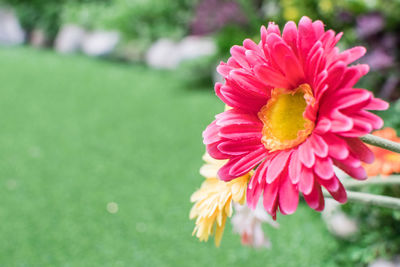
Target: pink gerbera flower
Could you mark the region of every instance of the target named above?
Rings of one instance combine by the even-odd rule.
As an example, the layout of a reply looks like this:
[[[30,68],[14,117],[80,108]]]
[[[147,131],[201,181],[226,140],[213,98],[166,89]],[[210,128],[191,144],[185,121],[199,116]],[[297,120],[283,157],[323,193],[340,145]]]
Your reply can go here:
[[[368,64],[347,66],[365,54],[366,50],[362,47],[356,47],[340,52],[336,45],[342,35],[330,30],[325,31],[323,23],[319,21],[312,22],[309,18],[304,17],[299,21],[298,29],[292,20],[285,25],[282,35],[277,25],[270,23],[267,29],[261,26],[261,41],[257,44],[247,38],[241,46],[234,46],[231,50],[231,56],[226,63],[221,63],[216,70],[226,79],[224,83],[216,83],[215,88],[216,94],[224,103],[232,108],[216,116],[216,120],[209,125],[203,134],[208,153],[215,159],[230,159],[218,172],[220,179],[227,181],[237,178],[256,168],[248,187],[247,194],[248,205],[254,209],[262,193],[264,207],[274,218],[278,209],[283,214],[291,214],[296,210],[300,191],[309,206],[318,211],[323,210],[324,202],[321,186],[325,187],[336,200],[342,203],[347,200],[345,189],[334,173],[333,165],[337,166],[356,179],[366,179],[366,173],[360,162],[372,162],[375,156],[358,138],[382,126],[382,120],[366,110],[381,110],[387,108],[387,103],[376,98],[367,90],[353,88],[357,81],[369,71]]]

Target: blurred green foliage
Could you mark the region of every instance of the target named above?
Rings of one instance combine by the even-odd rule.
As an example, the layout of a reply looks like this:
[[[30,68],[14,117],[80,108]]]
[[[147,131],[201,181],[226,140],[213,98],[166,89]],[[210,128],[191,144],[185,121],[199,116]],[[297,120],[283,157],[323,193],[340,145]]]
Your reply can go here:
[[[29,32],[36,28],[39,28],[45,31],[49,40],[53,40],[57,33],[62,22],[60,17],[67,3],[82,4],[91,3],[108,2],[108,0],[56,0],[58,1],[50,0],[0,0],[0,4],[5,5],[11,6],[15,9],[23,27]]]
[[[383,258],[392,259],[393,256],[400,254],[400,211],[353,203],[349,203],[341,207],[345,212],[358,221],[359,231],[351,240],[341,240],[339,253],[335,254],[334,258],[337,263],[344,266],[364,266],[377,258]],[[400,136],[400,100],[393,102],[388,110],[378,112],[378,115],[385,121],[385,127],[391,127],[395,129]],[[400,197],[400,186],[368,186],[360,189],[360,191],[370,193],[396,197]],[[386,180],[391,178],[382,178]]]
[[[364,266],[377,258],[385,258],[390,259],[395,255],[400,254],[400,215],[399,211],[395,211],[390,209],[353,203],[349,203],[341,207],[345,212],[357,220],[359,229],[358,233],[350,240],[341,240],[339,253],[335,254],[334,258],[338,264],[346,266]],[[400,186],[387,187],[381,186],[371,186],[369,187],[361,188],[360,191],[376,194],[398,197],[400,196]]]
[[[390,127],[394,128],[397,132],[397,135],[400,136],[400,99],[390,104],[389,110],[379,112],[379,116],[384,120],[385,124],[386,127]]]
[[[153,41],[158,38],[163,37],[172,37],[177,38],[181,37],[186,33],[192,10],[196,0],[178,0],[174,1],[162,0],[115,0],[104,3],[90,2],[85,3],[73,2],[66,4],[63,11],[62,16],[63,23],[73,23],[78,24],[90,29],[95,28],[117,29],[128,39],[137,39],[145,42]]]
[[[207,56],[201,57],[196,59],[186,60],[179,65],[177,73],[181,80],[185,83],[190,87],[197,86],[202,86],[208,90],[213,87],[212,80],[209,78],[213,75],[213,71],[216,67],[218,63],[218,59],[214,56]]]
[[[177,38],[182,37],[187,31],[188,23],[191,17],[193,7],[197,0],[178,0],[174,1],[164,0],[59,0],[55,1],[51,0],[0,0],[0,4],[5,4],[15,8],[23,27],[29,32],[36,28],[40,28],[46,32],[50,40],[54,39],[61,25],[67,23],[74,23],[89,29],[97,28],[108,29],[116,29],[120,32],[128,39],[134,39],[149,43],[157,38],[165,36]]]

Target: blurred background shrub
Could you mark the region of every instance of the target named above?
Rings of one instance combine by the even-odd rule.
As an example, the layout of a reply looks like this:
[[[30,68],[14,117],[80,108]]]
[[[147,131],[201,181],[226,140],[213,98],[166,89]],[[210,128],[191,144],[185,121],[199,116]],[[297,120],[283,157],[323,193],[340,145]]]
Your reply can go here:
[[[61,18],[62,14],[66,11],[68,5],[86,5],[89,3],[94,3],[98,4],[108,2],[108,0],[102,1],[104,0],[59,0],[55,1],[49,0],[1,0],[0,3],[4,5],[10,6],[15,9],[22,25],[29,35],[35,28],[39,28],[45,31],[50,41],[53,41],[60,27],[63,22]],[[93,8],[95,8],[96,4],[93,4]]]
[[[10,6],[14,8],[29,39],[34,30],[41,29],[46,36],[46,45],[51,46],[63,24],[73,24],[88,30],[115,30],[119,32],[122,40],[113,55],[126,60],[142,61],[149,46],[160,38],[167,38],[177,41],[188,35],[213,36],[217,47],[217,52],[214,60],[209,60],[209,70],[201,74],[212,78],[214,68],[220,59],[226,59],[229,55],[229,48],[247,38],[257,39],[260,25],[272,20],[282,25],[287,20],[297,20],[305,14],[313,19],[321,19],[330,28],[344,32],[344,37],[340,44],[343,49],[352,46],[356,43],[367,47],[369,52],[361,62],[370,64],[372,72],[363,83],[384,99],[397,99],[400,95],[396,89],[399,84],[399,54],[396,48],[399,44],[400,18],[397,13],[400,8],[400,1],[382,0],[281,0],[178,0],[174,1],[162,0],[61,0],[57,1],[45,0],[0,0],[1,4]],[[201,69],[205,70],[205,60],[198,60],[186,67],[197,69],[196,62],[202,65]]]
[[[187,30],[196,1],[190,0],[178,0],[174,1],[162,0],[113,0],[109,1],[68,2],[64,6],[61,14],[63,23],[72,23],[80,25],[90,29],[102,28],[111,29],[117,29],[127,39],[135,39],[150,43],[150,42],[162,37],[172,37],[176,39],[183,37]]]

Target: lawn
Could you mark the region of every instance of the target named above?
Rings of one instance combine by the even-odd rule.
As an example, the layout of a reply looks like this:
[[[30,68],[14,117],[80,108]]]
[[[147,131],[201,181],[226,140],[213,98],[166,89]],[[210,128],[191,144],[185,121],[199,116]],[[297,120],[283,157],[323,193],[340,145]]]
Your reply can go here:
[[[204,148],[202,144],[201,132],[223,106],[213,94],[211,88],[198,88],[182,81],[177,73],[151,70],[142,66],[134,66],[91,59],[80,56],[64,56],[45,51],[39,51],[23,48],[11,49],[1,48],[0,53],[1,81],[0,100],[0,196],[0,237],[0,265],[5,266],[230,266],[326,266],[339,246],[325,228],[318,214],[302,204],[295,215],[277,217],[281,225],[279,230],[266,229],[273,243],[272,250],[254,250],[240,245],[240,237],[231,233],[231,224],[227,226],[221,247],[217,250],[212,242],[201,243],[191,235],[194,223],[188,219],[190,194],[201,185],[202,179],[198,173]],[[118,212],[110,213],[106,206],[113,201],[118,204]]]

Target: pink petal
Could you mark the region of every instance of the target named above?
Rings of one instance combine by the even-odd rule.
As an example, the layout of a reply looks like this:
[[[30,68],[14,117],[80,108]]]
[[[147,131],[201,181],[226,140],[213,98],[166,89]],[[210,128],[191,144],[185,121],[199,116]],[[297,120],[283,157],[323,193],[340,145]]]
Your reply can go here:
[[[288,176],[287,177],[287,173],[283,173],[280,178],[281,179],[282,179],[281,185],[279,191],[279,207],[282,214],[290,214],[294,213],[298,205],[299,199],[299,194],[298,190],[296,186],[292,184]]]
[[[314,165],[315,161],[315,157],[311,147],[310,142],[309,143],[307,139],[305,142],[304,142],[300,145],[298,150],[299,154],[299,158],[302,163],[307,167],[310,168]]]
[[[337,62],[336,64],[331,67],[330,68],[328,71],[328,76],[325,82],[328,86],[329,87],[327,91],[328,92],[334,92],[337,87],[338,89],[338,85],[339,85],[345,71],[347,67],[343,62]],[[322,96],[318,95],[317,99],[318,99]]]
[[[266,165],[264,161],[256,170],[253,176],[252,177],[250,182],[246,193],[247,203],[251,208],[255,209],[259,200],[260,196],[264,189],[265,185],[264,179],[259,179],[259,177],[265,170],[267,166]]]
[[[230,52],[232,56],[239,65],[244,68],[248,68],[250,67],[246,59],[245,54],[246,49],[240,46],[234,45],[230,50]]]
[[[324,134],[328,131],[330,130],[331,124],[330,120],[326,118],[320,118],[314,130],[315,132],[320,134]]]
[[[229,139],[233,140],[250,139],[257,139],[260,141],[262,137],[262,125],[255,125],[235,124],[231,124],[233,125],[228,125],[220,128],[219,136]]]
[[[363,56],[366,52],[366,50],[364,47],[360,46],[355,46],[357,47],[353,47],[344,51],[339,55],[339,59],[337,60],[341,60],[343,61],[347,64],[349,64],[357,60]]]
[[[343,162],[347,165],[352,168],[357,168],[361,166],[362,164],[359,158],[355,155],[351,153],[350,153],[348,157],[343,161],[344,160],[340,160]]]
[[[220,142],[215,142],[217,143],[208,144],[206,145],[206,149],[208,153],[209,153],[212,158],[221,160],[226,159],[228,159],[230,156],[219,151],[218,146]]]
[[[267,98],[270,96],[270,92],[266,90],[262,83],[256,79],[255,78],[254,76],[244,72],[245,71],[237,70],[232,70],[229,75],[229,79],[232,79],[243,91],[248,93],[257,97]]]
[[[305,79],[305,75],[303,71],[303,69],[297,59],[294,54],[289,54],[284,57],[284,71],[286,76],[288,80],[294,88],[298,85],[304,83]]]
[[[361,120],[356,118],[355,116],[352,117],[353,125],[353,126],[351,130],[346,131],[339,133],[341,136],[348,137],[359,137],[367,134],[371,132],[373,128],[372,127],[370,124],[361,119]]]
[[[313,81],[314,86],[313,86],[315,94],[314,93],[316,100],[317,98],[317,102],[319,102],[321,98],[324,94],[329,88],[329,87],[325,82],[328,77],[328,72],[324,69],[316,76],[314,78],[314,83]]]
[[[349,146],[351,152],[364,162],[369,164],[373,163],[375,158],[374,154],[360,139],[356,138],[347,138],[346,141]]]
[[[231,109],[216,115],[216,124],[220,127],[222,127],[234,125],[241,125],[258,126],[262,125],[261,121],[258,119],[257,115],[253,114],[250,113],[250,114],[244,111],[236,109]]]
[[[311,191],[313,187],[314,181],[314,174],[311,169],[307,168],[303,166],[300,179],[299,182],[299,190],[304,194],[310,194]]]
[[[325,179],[329,179],[334,175],[333,164],[331,159],[327,157],[328,158],[321,158],[317,157],[316,159],[316,163],[314,166],[314,170],[315,172],[320,178]]]
[[[288,21],[283,29],[282,37],[285,42],[291,47],[295,54],[296,53],[297,55],[297,28],[296,23],[292,22],[294,21]]]
[[[267,61],[263,54],[260,54],[252,50],[247,50],[246,53],[246,58],[248,62],[251,67],[252,68],[257,65],[260,64],[265,63],[263,64],[267,63]]]
[[[262,50],[260,48],[253,40],[249,39],[245,39],[243,42],[243,47],[248,50],[251,50],[255,52],[260,55],[262,55]]]
[[[369,104],[365,107],[365,109],[372,110],[386,110],[389,106],[390,105],[386,102],[382,100],[377,98],[373,98]]]
[[[269,22],[267,30],[268,35],[275,34],[279,35],[281,34],[280,31],[279,26],[277,25],[273,22]]]
[[[276,212],[278,205],[278,194],[279,184],[279,180],[276,180],[274,183],[265,185],[263,197],[263,205],[266,211],[273,216],[276,216]]]
[[[247,154],[262,147],[263,147],[263,145],[260,141],[259,139],[243,139],[239,140],[234,140],[222,141],[217,147],[219,151],[225,154],[236,156],[240,155]]]
[[[357,113],[352,115],[355,116],[360,120],[363,120],[368,123],[374,128],[372,129],[380,129],[383,125],[383,120],[378,116],[374,114],[364,110],[362,110]]]
[[[324,48],[329,51],[329,49],[333,47],[334,46],[335,38],[335,32],[332,30],[327,30],[322,36],[321,35],[319,39],[323,45]]]
[[[214,143],[220,140],[221,139],[218,135],[220,127],[216,125],[216,120],[214,120],[211,124],[207,126],[207,127],[203,132],[202,134],[203,138],[203,143],[206,145]]]
[[[322,44],[318,41],[311,50],[309,54],[309,58],[306,63],[307,63],[306,67],[307,79],[311,81],[311,86],[314,87],[316,83],[317,77],[317,75],[325,65],[324,52],[323,48],[321,48]],[[312,51],[315,49],[315,52]]]
[[[322,158],[326,157],[328,154],[328,146],[322,137],[316,134],[313,134],[309,139],[310,142],[312,147],[315,154],[316,155]]]
[[[223,62],[220,62],[220,63],[217,68],[217,72],[224,77],[228,76],[230,71],[234,69],[232,66],[230,66],[227,64]]]
[[[289,177],[290,177],[293,184],[297,184],[299,181],[301,174],[301,163],[298,158],[298,150],[294,150],[291,156],[288,168],[289,173]]]
[[[335,40],[333,44],[334,46],[339,42],[343,35],[343,32],[339,32],[335,37]]]
[[[290,85],[284,76],[269,66],[265,65],[258,65],[254,67],[254,72],[257,77],[266,84],[276,88],[288,88],[291,86]]]
[[[315,121],[318,111],[318,104],[313,104],[315,105],[310,105],[306,106],[306,108],[303,114],[303,117],[306,118],[311,121]]]
[[[224,176],[225,175],[221,175],[226,173],[225,169],[229,169],[229,175],[225,176],[226,177],[238,177],[243,175],[247,173],[263,160],[266,156],[266,151],[264,146],[262,146],[255,150],[244,156],[238,156],[239,160],[237,162],[233,162],[233,164],[229,166],[229,165],[232,160],[232,159],[225,165],[220,169],[218,174],[219,174],[222,180]]]
[[[369,68],[368,65],[362,64],[359,65],[351,66],[347,68],[343,76],[343,78],[340,84],[339,84],[338,88],[350,88],[354,86],[358,81],[361,77],[367,73]]]
[[[235,69],[237,68],[241,68],[241,67],[233,57],[230,57],[227,62],[226,64],[230,66]]]
[[[318,182],[328,190],[331,191],[337,191],[339,188],[339,184],[340,182],[336,175],[335,174],[332,178],[328,179],[322,179],[318,177]]]
[[[268,167],[267,176],[266,180],[268,184],[272,183],[281,173],[285,168],[289,157],[291,153],[291,151],[288,152],[284,151],[280,151],[277,155],[277,156],[272,159]]]
[[[260,167],[262,167],[258,172],[257,179],[258,183],[260,183],[265,184],[266,180],[266,175],[268,168],[270,164],[271,158],[274,158],[270,156],[270,153],[265,160],[256,168],[256,172]]]
[[[233,174],[235,175],[230,174],[230,172],[233,166],[238,163],[238,161],[242,158],[238,156],[234,157],[232,157],[225,165],[220,168],[218,172],[218,176],[221,180],[226,181],[230,181],[241,176],[245,174],[247,172],[243,172],[243,174],[237,173],[239,174]],[[210,155],[213,157],[211,154]]]
[[[279,67],[280,72],[283,73],[292,85],[293,86],[297,86],[296,79],[299,80],[303,79],[304,75],[302,68],[296,56],[293,52],[289,45],[287,45],[279,35],[275,34],[270,34],[267,38],[267,44],[272,61],[272,66],[278,69]],[[286,69],[286,63],[289,63],[295,66],[291,66],[293,73],[290,69]]]
[[[322,211],[324,207],[324,199],[320,185],[316,183],[315,182],[310,193],[308,194],[303,194],[303,196],[308,205],[313,209],[314,209],[318,211]]]
[[[263,25],[262,27],[261,25],[260,31],[261,39],[261,43],[264,44],[266,43],[267,35],[268,35],[266,27]]]
[[[352,177],[359,180],[363,180],[367,179],[367,175],[365,170],[362,166],[356,167],[352,167],[345,161],[334,160],[334,164],[341,169],[346,173]]]
[[[329,156],[333,157],[333,158],[341,160],[346,159],[349,155],[349,151],[347,147],[347,143],[341,138],[333,134],[330,134],[330,133],[323,136],[324,139],[328,145],[329,152],[328,150],[328,152]]]
[[[216,95],[226,104],[231,107],[255,113],[255,114],[260,110],[262,106],[264,106],[267,100],[262,98],[253,96],[246,94],[227,85],[219,86],[216,83],[215,89]]]
[[[322,21],[318,20],[312,23],[313,29],[314,30],[316,39],[318,39],[322,36],[325,31],[324,30],[324,25]]]
[[[352,129],[354,124],[352,119],[345,115],[337,109],[332,109],[329,115],[331,119],[331,132],[344,132],[348,131]]]
[[[312,27],[312,20],[305,16],[300,19],[298,26],[298,44],[299,52],[301,55],[302,59],[306,59],[307,55],[313,44],[316,40],[316,36],[314,31]]]
[[[292,21],[288,21],[284,27],[282,35],[283,40],[292,48],[295,53],[297,53],[297,28],[296,24]]]
[[[372,98],[372,94],[365,90],[352,88],[350,89],[344,89],[337,93],[332,95],[332,99],[330,105],[342,109],[351,108],[352,110],[357,109],[359,109],[363,107],[368,103],[369,103],[371,98]]]
[[[345,189],[340,181],[339,182],[339,186],[337,190],[335,191],[328,191],[334,199],[340,203],[346,203],[347,201],[347,194]]]

